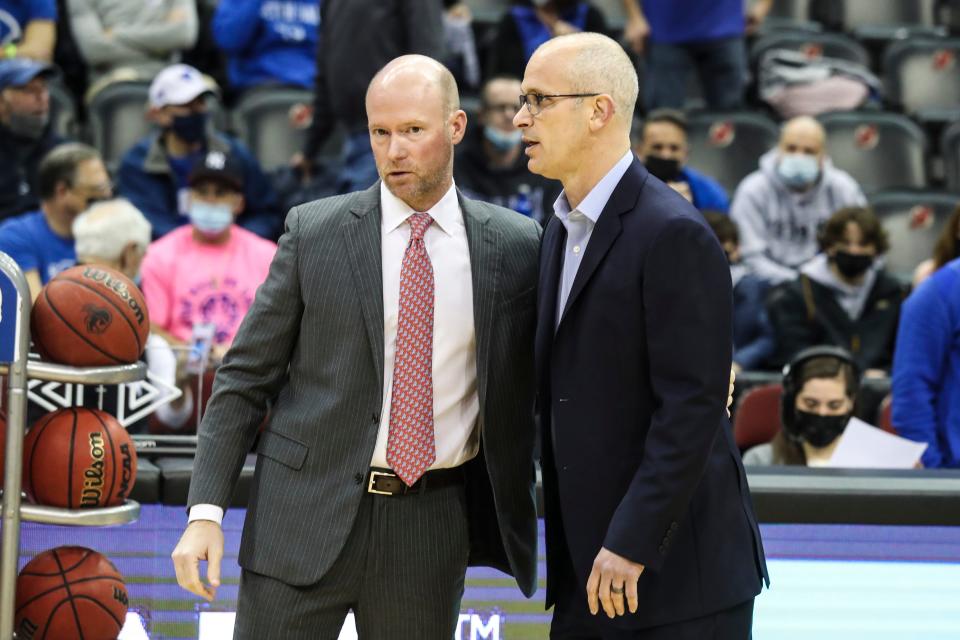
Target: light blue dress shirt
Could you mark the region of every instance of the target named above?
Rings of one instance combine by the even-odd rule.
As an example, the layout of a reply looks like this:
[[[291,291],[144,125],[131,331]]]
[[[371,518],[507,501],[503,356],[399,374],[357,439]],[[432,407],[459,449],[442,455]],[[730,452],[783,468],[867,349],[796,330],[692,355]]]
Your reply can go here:
[[[554,203],[554,212],[567,231],[565,250],[562,259],[562,273],[559,286],[557,312],[555,326],[559,325],[571,289],[594,227],[616,187],[634,160],[633,151],[628,151],[594,187],[576,208],[571,210],[564,190]]]

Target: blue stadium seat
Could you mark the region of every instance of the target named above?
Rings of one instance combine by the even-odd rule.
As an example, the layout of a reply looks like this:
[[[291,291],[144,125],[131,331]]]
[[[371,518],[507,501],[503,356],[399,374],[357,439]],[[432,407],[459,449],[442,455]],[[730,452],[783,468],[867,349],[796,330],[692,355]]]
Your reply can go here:
[[[890,249],[886,257],[886,266],[890,272],[906,280],[910,279],[914,270],[919,263],[931,257],[936,241],[945,224],[960,201],[960,194],[937,191],[915,190],[882,191],[870,196],[869,200],[890,240]]]
[[[960,38],[912,38],[893,42],[887,49],[884,56],[884,82],[888,98],[895,106],[921,121],[934,122],[947,122],[960,118]]]
[[[925,188],[928,184],[926,156],[929,147],[926,135],[922,129],[908,117],[901,114],[875,111],[854,111],[850,112],[831,112],[817,117],[826,128],[827,151],[836,166],[851,174],[859,183],[866,193],[895,188]]]
[[[956,121],[942,133],[940,148],[944,163],[944,167],[946,183],[947,188],[956,192],[960,192],[960,121]]]
[[[745,111],[716,113],[712,112],[691,113],[688,119],[689,129],[690,165],[718,180],[731,195],[744,177],[758,168],[758,162],[761,155],[776,145],[779,137],[779,130],[776,124],[763,114]]]

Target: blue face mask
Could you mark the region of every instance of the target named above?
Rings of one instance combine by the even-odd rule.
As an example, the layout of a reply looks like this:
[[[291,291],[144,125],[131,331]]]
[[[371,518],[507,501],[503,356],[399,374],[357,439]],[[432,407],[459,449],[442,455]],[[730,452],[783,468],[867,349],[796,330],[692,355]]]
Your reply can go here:
[[[797,189],[809,187],[818,179],[820,172],[819,160],[814,156],[798,153],[782,154],[777,166],[777,173],[788,187]]]
[[[233,210],[228,204],[213,204],[197,200],[190,203],[189,218],[194,228],[207,237],[217,237],[233,223]]]
[[[484,127],[484,137],[498,152],[505,153],[515,148],[521,143],[522,133],[519,129],[509,133],[505,133],[489,125]]]

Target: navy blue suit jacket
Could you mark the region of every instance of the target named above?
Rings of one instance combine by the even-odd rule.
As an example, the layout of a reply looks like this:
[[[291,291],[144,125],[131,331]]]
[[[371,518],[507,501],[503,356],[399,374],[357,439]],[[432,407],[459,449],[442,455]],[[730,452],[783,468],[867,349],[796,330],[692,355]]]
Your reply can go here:
[[[685,200],[653,176],[635,159],[612,195],[594,228],[558,326],[555,321],[558,289],[566,231],[555,217],[545,228],[541,257],[536,356],[543,445],[544,494],[547,519],[548,604],[554,602],[562,554],[569,553],[582,590],[601,546],[647,567],[639,580],[639,611],[605,624],[637,629],[690,619],[742,603],[758,594],[767,569],[742,464],[725,410],[731,360],[731,282],[725,254],[700,214]]]

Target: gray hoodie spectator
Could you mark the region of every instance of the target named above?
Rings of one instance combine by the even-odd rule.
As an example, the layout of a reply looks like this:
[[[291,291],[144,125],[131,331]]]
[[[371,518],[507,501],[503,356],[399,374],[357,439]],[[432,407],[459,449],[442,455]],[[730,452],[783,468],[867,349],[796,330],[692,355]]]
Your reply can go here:
[[[175,53],[192,48],[196,42],[198,31],[197,7],[193,0],[72,0],[68,3],[70,24],[80,51],[90,69],[92,83],[108,77],[122,69],[127,73],[115,79],[151,79],[161,70],[169,65]]]
[[[844,207],[866,205],[866,200],[860,187],[850,175],[834,166],[824,152],[824,133],[820,123],[808,117],[799,117],[785,123],[778,147],[761,156],[759,169],[746,177],[736,190],[730,211],[731,216],[740,228],[742,258],[754,273],[774,284],[796,278],[800,266],[818,253],[817,235],[820,228],[834,212]]]

